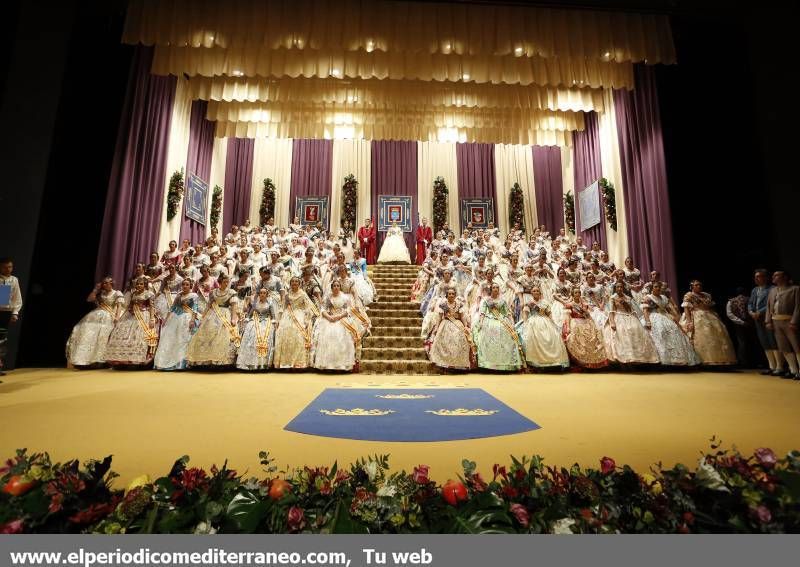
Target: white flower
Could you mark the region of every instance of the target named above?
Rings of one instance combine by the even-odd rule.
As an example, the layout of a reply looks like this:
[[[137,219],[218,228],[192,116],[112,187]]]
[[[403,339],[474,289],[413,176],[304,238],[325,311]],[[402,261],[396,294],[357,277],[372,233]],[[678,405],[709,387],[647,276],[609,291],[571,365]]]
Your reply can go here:
[[[376,493],[378,497],[387,497],[391,498],[396,494],[397,490],[396,486],[392,485],[384,485]]]
[[[195,527],[194,534],[199,535],[212,535],[217,533],[217,530],[209,524],[205,522],[201,522]]]
[[[572,535],[573,533],[570,528],[576,523],[574,519],[566,517],[554,522],[552,529],[552,533],[556,535]]]
[[[725,484],[719,473],[714,467],[707,463],[705,457],[701,457],[696,471],[696,478],[700,485],[711,490],[726,492],[731,492]]]
[[[369,480],[372,481],[376,478],[378,470],[378,463],[374,461],[370,461],[365,464],[365,469],[368,475]]]

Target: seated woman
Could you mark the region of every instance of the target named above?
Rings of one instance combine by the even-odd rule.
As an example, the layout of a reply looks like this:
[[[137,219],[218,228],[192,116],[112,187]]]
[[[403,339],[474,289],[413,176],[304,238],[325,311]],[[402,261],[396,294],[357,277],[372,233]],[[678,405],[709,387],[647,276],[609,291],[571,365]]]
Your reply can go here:
[[[607,291],[606,287],[597,283],[595,275],[591,272],[586,274],[586,282],[581,288],[582,295],[589,306],[591,316],[598,328],[602,330],[605,326],[608,319],[608,316],[606,311],[608,302]]]
[[[571,292],[572,286],[566,278],[566,270],[560,267],[557,272],[557,277],[552,288],[553,300],[551,304],[551,317],[559,329],[563,329],[565,324],[569,319],[569,314],[566,306],[570,301]]]
[[[467,315],[463,301],[457,298],[457,291],[451,286],[445,289],[446,299],[439,302],[434,311],[435,315],[430,341],[425,344],[429,349],[429,359],[438,367],[448,369],[470,369],[473,365],[473,348],[471,334],[466,321]]]
[[[373,284],[368,276],[366,260],[361,255],[360,250],[356,249],[353,252],[353,261],[350,265],[351,273],[356,292],[363,306],[368,307],[374,301],[377,294]]]
[[[106,350],[108,341],[124,305],[124,295],[119,291],[113,289],[113,280],[110,276],[98,283],[88,297],[87,301],[94,304],[94,308],[77,323],[73,329],[67,342],[66,353],[69,366],[79,368],[105,364],[106,360]]]
[[[160,370],[179,370],[187,368],[188,364],[186,359],[189,342],[197,329],[200,312],[199,313],[198,294],[192,291],[193,281],[188,278],[181,281],[181,290],[175,297],[162,326],[159,344],[154,360],[154,368]]]
[[[609,301],[610,308],[607,323],[603,330],[606,349],[609,359],[620,364],[657,364],[659,360],[658,352],[650,336],[644,328],[634,310],[631,299],[626,295],[623,283],[616,283],[614,292]]]
[[[681,325],[691,339],[693,346],[703,365],[732,365],[737,363],[736,354],[727,330],[717,314],[713,310],[714,302],[710,294],[702,291],[702,283],[698,280],[692,280],[691,285],[691,290],[685,294],[682,304],[684,311],[681,320]]]
[[[655,280],[651,285],[649,293],[642,298],[642,307],[644,311],[645,328],[648,329],[653,340],[662,365],[673,366],[688,366],[700,364],[700,360],[691,344],[690,340],[679,326],[677,317],[672,314],[670,307],[670,298],[663,294],[663,283]]]
[[[350,317],[350,310],[353,304],[350,296],[342,292],[339,280],[332,280],[330,293],[325,300],[324,307],[315,325],[312,342],[311,361],[314,368],[325,370],[343,370],[352,371],[356,364],[356,347],[360,340],[359,334]]]
[[[513,316],[508,305],[502,298],[500,294],[501,285],[495,282],[491,286],[491,293],[490,297],[482,301],[478,318],[473,327],[473,340],[477,353],[477,365],[481,368],[495,370],[512,371],[519,370],[523,364],[523,360],[519,338],[513,326]]]
[[[181,292],[183,278],[177,272],[177,266],[171,263],[166,265],[166,272],[159,278],[161,281],[160,290],[155,299],[155,306],[157,314],[162,321],[165,320],[173,304],[174,298],[177,294]]]
[[[316,309],[312,301],[301,287],[301,278],[294,277],[290,279],[289,289],[284,296],[282,312],[276,333],[275,342],[275,353],[273,362],[274,368],[308,368],[312,343],[312,324]]]
[[[237,368],[244,370],[265,370],[271,367],[274,350],[274,327],[277,321],[275,303],[271,300],[269,291],[266,287],[262,287],[249,306],[247,316],[247,321],[243,333],[236,363]]]
[[[534,286],[531,290],[531,295],[524,305],[522,312],[522,320],[518,325],[518,330],[528,366],[539,368],[567,368],[569,364],[569,357],[559,329],[550,317],[551,313],[548,303],[543,299],[541,289]]]
[[[210,293],[207,309],[203,315],[199,328],[190,341],[187,353],[187,360],[190,366],[229,366],[234,364],[240,342],[238,329],[239,309],[239,302],[236,292],[230,288],[230,276],[222,274],[218,280],[219,286]]]
[[[442,299],[446,299],[445,289],[452,287],[453,270],[449,269],[442,271],[441,280],[436,283],[426,295],[426,299],[422,303],[420,311],[423,316],[421,334],[421,338],[426,339],[429,335],[432,329],[435,307]]]
[[[159,341],[159,323],[154,304],[154,293],[147,288],[147,278],[140,278],[135,281],[133,290],[126,310],[110,334],[105,353],[108,364],[112,366],[147,366],[151,364]]]
[[[402,230],[398,227],[395,221],[387,232],[377,262],[379,264],[411,264],[409,251],[405,242]]]
[[[411,302],[416,303],[420,303],[423,297],[427,292],[435,276],[434,267],[438,257],[438,251],[431,249],[428,258],[426,258],[420,268],[415,282],[412,287],[411,298]]]
[[[587,368],[600,368],[609,365],[602,333],[597,327],[591,317],[588,303],[583,299],[580,288],[574,287],[570,293],[570,298],[565,307],[565,341],[568,353],[573,361],[579,366]]]

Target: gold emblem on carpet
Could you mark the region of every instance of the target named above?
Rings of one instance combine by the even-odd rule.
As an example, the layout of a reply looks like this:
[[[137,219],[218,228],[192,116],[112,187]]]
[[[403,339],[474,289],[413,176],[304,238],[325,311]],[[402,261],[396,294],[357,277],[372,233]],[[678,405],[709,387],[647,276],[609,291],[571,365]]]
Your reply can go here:
[[[330,416],[383,416],[395,413],[395,410],[370,409],[356,408],[349,410],[338,408],[334,410],[321,409],[320,413]]]
[[[385,399],[408,400],[428,399],[434,397],[434,395],[416,394],[387,394],[385,395],[377,395],[374,397]]]
[[[456,409],[450,410],[445,409],[435,410],[426,410],[426,413],[429,413],[440,416],[456,417],[465,416],[490,416],[499,412],[499,410],[469,409],[460,408]]]

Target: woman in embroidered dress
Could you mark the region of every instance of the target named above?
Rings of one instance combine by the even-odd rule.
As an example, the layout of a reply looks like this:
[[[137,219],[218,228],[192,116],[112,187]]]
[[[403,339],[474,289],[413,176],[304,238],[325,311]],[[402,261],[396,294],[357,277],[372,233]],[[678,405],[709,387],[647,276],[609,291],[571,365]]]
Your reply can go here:
[[[173,240],[169,242],[169,249],[162,254],[160,261],[162,265],[166,266],[173,265],[177,267],[179,264],[181,259],[182,253],[178,248],[177,242]]]
[[[236,364],[237,368],[244,370],[265,370],[271,367],[274,350],[274,329],[277,319],[274,302],[270,299],[268,288],[261,287],[250,305],[247,321],[242,337]]]
[[[532,292],[534,287],[538,287],[538,282],[534,275],[534,265],[529,263],[524,265],[524,273],[517,280],[520,292],[519,298],[521,311],[532,299]]]
[[[154,304],[154,293],[147,288],[147,281],[144,277],[135,281],[133,291],[126,311],[120,318],[110,335],[105,354],[108,364],[114,366],[146,366],[152,363],[154,354],[158,345],[159,324]]]
[[[162,326],[159,344],[154,361],[154,368],[160,370],[180,370],[188,367],[186,355],[189,343],[197,328],[200,313],[198,306],[198,294],[192,291],[192,280],[188,278],[181,281],[181,290],[175,297]]]
[[[536,280],[541,291],[543,300],[549,304],[554,301],[555,281],[556,277],[547,261],[547,254],[543,249],[539,255],[533,270],[533,275]]]
[[[559,329],[562,329],[569,316],[567,305],[570,301],[572,286],[566,278],[566,269],[558,268],[556,280],[553,286],[553,301],[551,305],[551,317]]]
[[[404,239],[402,230],[398,227],[396,221],[387,232],[378,258],[377,263],[407,264],[411,264],[409,251]]]
[[[353,261],[351,265],[351,274],[357,295],[361,303],[364,307],[368,307],[375,299],[376,293],[373,283],[368,276],[366,260],[362,257],[359,249],[353,249]]]
[[[66,351],[67,360],[69,366],[78,368],[104,364],[106,360],[105,354],[109,337],[112,332],[124,304],[124,295],[119,291],[113,289],[113,280],[110,276],[98,283],[87,298],[88,302],[94,303],[95,307],[75,325],[67,342]]]
[[[453,278],[453,284],[456,289],[458,297],[464,298],[466,288],[472,280],[472,270],[469,259],[464,253],[463,246],[459,244],[455,248],[454,254],[450,259],[454,271]]]
[[[640,301],[641,293],[644,283],[641,278],[641,273],[639,269],[634,266],[633,261],[631,257],[626,257],[622,271],[623,271],[626,283],[631,296],[637,305]]]
[[[190,341],[187,352],[187,360],[190,366],[229,366],[234,364],[240,342],[239,334],[237,326],[239,317],[239,303],[236,292],[230,288],[230,276],[222,274],[219,279],[219,287],[211,292],[206,310],[200,323],[199,328]]]
[[[358,332],[354,326],[350,316],[350,311],[352,304],[350,296],[341,291],[341,285],[339,280],[334,280],[331,284],[331,290],[325,301],[324,307],[314,327],[311,357],[313,368],[325,370],[341,370],[352,371],[356,363],[356,345],[360,340]]]
[[[669,366],[690,366],[699,364],[700,360],[691,344],[690,340],[679,326],[677,318],[672,314],[669,297],[663,294],[663,285],[661,281],[654,281],[651,286],[649,293],[642,298],[642,306],[644,313],[644,327],[648,329],[656,347],[661,364]]]
[[[412,287],[411,300],[414,303],[420,303],[422,298],[427,292],[435,276],[434,267],[438,257],[438,251],[431,249],[428,256],[424,261],[418,273],[417,279]]]
[[[309,364],[309,357],[312,344],[312,324],[316,309],[312,301],[301,288],[301,279],[294,277],[290,281],[289,290],[284,297],[283,308],[275,339],[275,352],[273,364],[275,368],[307,368]]]
[[[433,328],[433,324],[435,307],[441,300],[446,299],[446,289],[453,286],[452,280],[453,274],[453,270],[448,268],[443,271],[440,280],[430,290],[422,304],[420,312],[423,316],[421,335],[423,339],[427,338]]]
[[[518,336],[513,325],[512,314],[508,305],[502,298],[500,293],[501,285],[494,282],[491,286],[491,296],[481,302],[480,312],[477,320],[473,326],[473,340],[477,353],[477,365],[482,368],[495,370],[512,371],[519,370],[524,364],[521,353],[521,347]]]
[[[582,295],[589,306],[590,314],[598,329],[602,330],[605,326],[608,319],[607,309],[608,305],[608,301],[607,288],[597,283],[595,275],[591,272],[586,274],[586,282],[581,288]]]
[[[166,268],[166,274],[162,276],[160,290],[155,299],[155,306],[160,320],[165,321],[168,313],[173,305],[174,297],[181,292],[183,278],[177,274],[177,265],[169,263]]]
[[[435,309],[434,328],[431,336],[432,340],[425,343],[429,350],[429,359],[438,367],[450,369],[468,369],[472,367],[472,341],[471,332],[466,321],[467,315],[463,301],[457,297],[457,290],[451,286],[446,289],[446,299],[439,302]]]
[[[682,304],[684,311],[681,320],[681,325],[691,339],[693,346],[703,365],[732,365],[737,363],[736,354],[730,338],[724,325],[714,310],[714,302],[711,295],[702,290],[702,283],[695,279],[691,284],[691,291],[685,294]]]
[[[539,368],[566,368],[570,365],[567,351],[562,339],[560,330],[550,317],[550,307],[544,299],[540,288],[534,286],[531,290],[530,298],[525,302],[522,313],[522,320],[518,325],[518,330],[528,366]]]
[[[569,302],[565,305],[566,313],[566,319],[564,325],[564,331],[566,347],[571,358],[578,366],[589,368],[600,368],[608,365],[608,360],[602,334],[595,324],[590,315],[589,305],[582,297],[580,288],[576,287],[571,290]]]
[[[195,290],[198,296],[198,311],[203,314],[208,306],[209,295],[213,290],[218,287],[218,278],[214,278],[210,273],[208,266],[202,265],[199,269],[200,273],[200,277],[196,283]]]
[[[606,351],[610,360],[623,364],[659,364],[659,355],[651,337],[642,325],[632,305],[632,301],[625,293],[623,283],[617,283],[609,302],[610,309],[607,323],[603,330]]]
[[[200,278],[200,270],[194,265],[192,256],[191,254],[182,256],[182,264],[178,270],[178,275],[183,279],[188,279],[194,284]]]

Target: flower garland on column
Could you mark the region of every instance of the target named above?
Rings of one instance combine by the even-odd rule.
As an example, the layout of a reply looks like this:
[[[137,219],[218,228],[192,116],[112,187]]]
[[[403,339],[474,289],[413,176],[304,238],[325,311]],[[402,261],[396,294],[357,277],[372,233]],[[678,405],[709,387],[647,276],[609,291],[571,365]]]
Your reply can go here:
[[[354,175],[351,173],[344,178],[342,189],[342,210],[340,220],[341,227],[352,234],[355,230],[356,225],[357,201],[357,191],[358,181]]]
[[[439,232],[448,219],[448,198],[449,190],[443,177],[439,176],[435,178],[433,185],[433,231],[434,235]]]
[[[167,197],[167,220],[171,221],[176,215],[184,194],[184,186],[183,167],[179,171],[175,170],[170,179]]]
[[[615,189],[612,183],[605,178],[601,178],[599,181],[599,185],[602,191],[602,196],[605,216],[609,225],[612,230],[617,231],[617,220],[615,196]]]
[[[563,200],[564,202],[565,225],[569,233],[574,234],[576,233],[575,226],[575,220],[574,197],[571,191],[568,191],[564,196]]]
[[[222,204],[223,190],[219,185],[215,185],[213,189],[210,217],[210,224],[213,229],[217,229],[221,213]]]
[[[509,206],[509,225],[512,229],[516,223],[518,223],[523,233],[525,233],[524,210],[524,198],[522,189],[517,181],[515,182],[510,191]]]
[[[268,219],[274,218],[275,202],[275,194],[276,188],[270,177],[263,180],[263,188],[261,204],[259,209],[260,217],[260,224],[263,226],[267,224]]]

